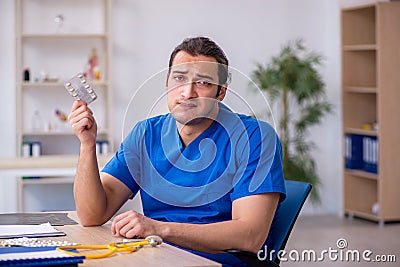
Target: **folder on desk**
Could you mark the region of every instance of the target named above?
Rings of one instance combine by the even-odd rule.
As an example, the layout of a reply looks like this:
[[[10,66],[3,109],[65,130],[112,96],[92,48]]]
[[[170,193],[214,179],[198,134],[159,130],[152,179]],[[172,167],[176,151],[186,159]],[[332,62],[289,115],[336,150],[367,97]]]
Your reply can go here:
[[[4,239],[24,237],[41,237],[58,236],[62,236],[66,235],[65,233],[56,229],[49,224],[51,223],[45,223],[38,225],[0,225],[0,239]]]
[[[72,256],[56,250],[56,247],[11,247],[7,248],[0,248],[0,266],[42,266],[76,266],[80,263],[82,263],[85,257],[83,256]]]
[[[48,222],[52,225],[55,226],[72,225],[78,223],[68,217],[67,213],[61,213],[57,212],[53,213],[46,212],[44,213],[10,213],[0,214],[0,225],[21,225],[19,224],[28,225],[34,225]]]

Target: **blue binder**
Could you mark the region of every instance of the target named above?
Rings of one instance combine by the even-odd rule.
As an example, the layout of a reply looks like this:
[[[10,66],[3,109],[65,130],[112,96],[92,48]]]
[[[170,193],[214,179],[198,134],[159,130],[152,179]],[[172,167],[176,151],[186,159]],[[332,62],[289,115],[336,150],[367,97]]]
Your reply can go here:
[[[362,169],[363,167],[363,136],[354,134],[346,134],[345,139],[345,167],[348,169]]]
[[[364,136],[363,141],[363,167],[364,171],[374,173],[376,174],[378,171],[378,163],[379,153],[378,140],[376,137],[372,136]]]
[[[83,256],[72,256],[65,254],[65,257],[61,256],[56,258],[46,257],[39,258],[41,257],[27,258],[25,257],[27,253],[32,252],[52,251],[56,249],[56,247],[9,247],[5,248],[0,248],[0,256],[4,256],[4,254],[13,253],[21,253],[21,258],[13,259],[6,259],[0,258],[0,267],[7,266],[11,267],[30,266],[78,266],[79,263],[82,263],[85,257]]]

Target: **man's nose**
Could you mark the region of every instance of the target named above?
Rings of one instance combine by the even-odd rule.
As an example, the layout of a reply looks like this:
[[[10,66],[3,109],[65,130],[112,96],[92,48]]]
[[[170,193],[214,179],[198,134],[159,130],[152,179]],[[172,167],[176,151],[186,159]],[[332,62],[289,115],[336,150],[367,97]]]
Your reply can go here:
[[[181,96],[185,99],[189,99],[197,97],[196,84],[195,82],[187,82],[187,83],[181,86],[180,88],[180,92]]]

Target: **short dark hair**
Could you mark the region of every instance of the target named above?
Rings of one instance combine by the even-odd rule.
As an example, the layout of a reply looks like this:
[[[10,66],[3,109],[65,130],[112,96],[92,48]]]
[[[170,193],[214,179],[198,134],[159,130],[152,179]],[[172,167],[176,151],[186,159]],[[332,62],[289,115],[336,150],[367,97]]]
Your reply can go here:
[[[221,48],[213,41],[209,38],[200,36],[200,37],[187,38],[183,40],[183,42],[177,46],[176,46],[170,56],[169,63],[169,68],[168,73],[170,73],[173,61],[175,57],[178,52],[183,51],[193,56],[206,56],[215,58],[218,63],[218,70],[219,86],[226,83],[228,80],[228,60],[225,54]]]

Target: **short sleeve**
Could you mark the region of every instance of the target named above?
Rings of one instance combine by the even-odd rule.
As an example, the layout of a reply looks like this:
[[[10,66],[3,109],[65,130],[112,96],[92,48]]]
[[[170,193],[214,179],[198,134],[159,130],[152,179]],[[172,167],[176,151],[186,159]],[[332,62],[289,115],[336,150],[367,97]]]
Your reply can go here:
[[[282,163],[282,148],[278,137],[275,131],[267,122],[257,121],[256,123],[252,122],[247,128],[247,142],[244,142],[244,146],[247,146],[249,153],[245,156],[241,156],[239,162],[234,183],[233,190],[230,196],[232,201],[239,198],[251,195],[275,192],[280,193],[280,201],[283,201],[286,196]]]
[[[140,130],[143,126],[143,122],[136,125],[131,132],[121,144],[119,149],[114,156],[104,167],[101,171],[111,175],[115,177],[125,184],[132,192],[132,198],[139,191],[139,187],[132,175],[140,175],[140,152],[141,133],[144,132]],[[129,158],[130,162],[127,165],[126,158]]]

